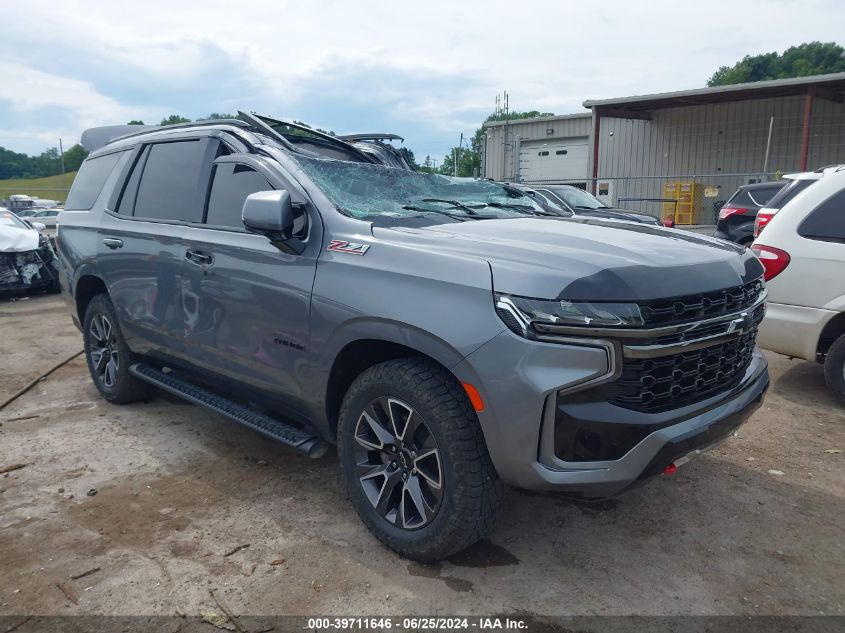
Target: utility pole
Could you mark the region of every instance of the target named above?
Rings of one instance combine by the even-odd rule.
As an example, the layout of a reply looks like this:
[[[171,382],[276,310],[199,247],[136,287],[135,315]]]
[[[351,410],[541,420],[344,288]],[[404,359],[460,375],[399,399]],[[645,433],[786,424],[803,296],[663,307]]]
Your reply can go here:
[[[460,138],[459,145],[456,151],[455,177],[459,175],[459,171],[460,153],[462,149],[463,133],[461,133]]]
[[[62,139],[59,137],[60,155],[61,168],[62,178],[62,183],[66,185],[65,172],[65,166],[64,161],[63,150]]]

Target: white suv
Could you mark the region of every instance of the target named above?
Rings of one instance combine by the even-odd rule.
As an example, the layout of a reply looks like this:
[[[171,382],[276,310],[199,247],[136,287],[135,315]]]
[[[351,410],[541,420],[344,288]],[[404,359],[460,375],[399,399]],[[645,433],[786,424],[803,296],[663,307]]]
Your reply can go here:
[[[833,391],[845,402],[845,167],[840,167],[794,197],[772,218],[752,248],[764,265],[769,296],[766,316],[760,327],[758,341],[761,347],[790,356],[824,363],[826,380]]]

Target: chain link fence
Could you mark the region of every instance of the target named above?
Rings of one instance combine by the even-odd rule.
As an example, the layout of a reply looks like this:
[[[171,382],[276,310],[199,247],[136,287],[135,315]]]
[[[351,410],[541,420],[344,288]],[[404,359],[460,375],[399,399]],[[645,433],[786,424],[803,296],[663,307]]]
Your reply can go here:
[[[600,200],[609,206],[620,207],[662,219],[671,218],[679,225],[715,225],[721,208],[741,185],[777,180],[781,175],[777,173],[736,173],[732,174],[686,174],[666,176],[623,177],[552,180],[527,180],[522,183],[528,186],[563,184],[574,186],[595,194]]]

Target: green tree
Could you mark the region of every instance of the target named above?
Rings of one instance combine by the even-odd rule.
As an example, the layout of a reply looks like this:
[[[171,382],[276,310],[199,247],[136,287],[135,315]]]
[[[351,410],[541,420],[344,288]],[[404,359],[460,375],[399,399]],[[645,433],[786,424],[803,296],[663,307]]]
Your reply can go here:
[[[164,126],[191,122],[191,119],[186,118],[180,115],[172,114],[166,118],[162,119],[160,125]]]
[[[198,121],[218,120],[225,119],[238,119],[238,116],[234,114],[222,113],[215,113],[210,114],[206,117],[198,119]]]
[[[127,123],[127,125],[145,125],[143,121],[142,120],[138,120],[134,119]]]
[[[773,52],[751,56],[747,55],[731,67],[721,66],[707,81],[707,86],[719,86],[758,81],[811,76],[830,73],[845,72],[845,48],[833,42],[824,43],[815,41],[788,48],[781,54]]]
[[[64,163],[66,172],[73,172],[78,170],[89,153],[79,144],[76,144],[64,152]]]
[[[422,164],[417,167],[418,171],[432,174],[436,173],[433,165],[433,161],[430,156],[431,155],[426,155],[426,156]]]
[[[416,161],[413,151],[406,147],[400,147],[398,150],[410,167],[415,170],[419,170],[419,166]]]

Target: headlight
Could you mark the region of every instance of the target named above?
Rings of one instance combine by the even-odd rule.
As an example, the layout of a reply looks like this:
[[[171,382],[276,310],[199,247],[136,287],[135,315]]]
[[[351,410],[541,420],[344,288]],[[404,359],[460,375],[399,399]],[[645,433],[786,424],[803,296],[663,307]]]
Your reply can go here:
[[[642,327],[644,322],[638,305],[633,303],[575,302],[564,300],[554,300],[536,299],[507,295],[496,295],[496,310],[507,326],[516,333],[525,336],[530,330],[531,322],[547,325],[585,327]]]

